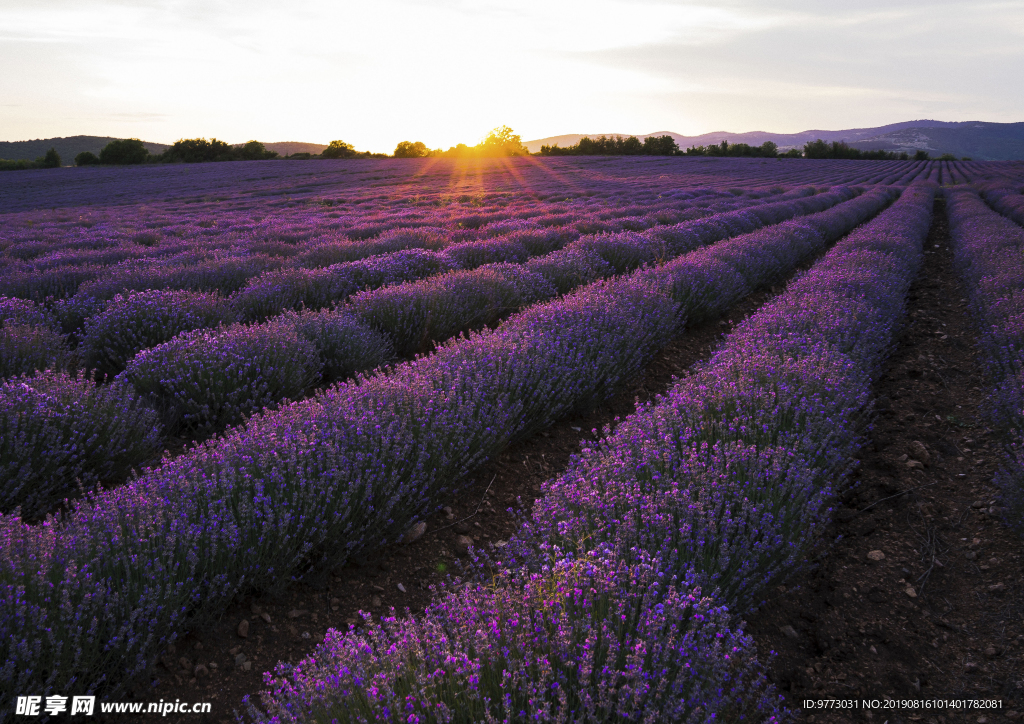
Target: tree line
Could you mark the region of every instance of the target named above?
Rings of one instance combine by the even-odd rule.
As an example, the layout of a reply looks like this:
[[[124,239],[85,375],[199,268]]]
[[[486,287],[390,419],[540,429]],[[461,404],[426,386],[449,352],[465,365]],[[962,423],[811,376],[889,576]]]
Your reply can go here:
[[[572,146],[543,145],[537,155],[546,156],[684,156],[784,158],[889,160],[931,160],[927,151],[919,150],[912,156],[905,152],[856,149],[841,141],[827,142],[820,139],[805,143],[802,151],[794,147],[781,154],[776,143],[767,141],[758,146],[722,141],[718,144],[694,146],[681,151],[671,135],[650,136],[641,141],[635,136],[602,136],[594,139],[585,136]],[[278,153],[267,149],[263,143],[253,139],[242,145],[232,145],[215,138],[180,139],[160,154],[151,154],[138,138],[112,140],[98,154],[83,152],[74,157],[76,166],[107,165],[133,165],[151,163],[193,163],[247,160],[264,160],[280,158]],[[506,125],[491,130],[488,136],[473,147],[461,143],[448,149],[430,149],[421,141],[401,141],[391,155],[356,150],[354,146],[341,140],[333,140],[320,154],[298,153],[283,157],[287,159],[422,158],[474,158],[528,156],[532,154],[522,143],[520,136]],[[0,159],[0,170],[61,167],[61,158],[52,147],[45,155],[33,161]],[[941,155],[937,160],[958,160],[949,153]]]
[[[541,146],[540,155],[545,156],[640,155],[672,156],[681,154],[676,142],[669,134],[657,137],[649,136],[642,143],[635,135],[624,138],[620,136],[607,137],[603,135],[595,139],[585,136],[572,146],[561,147],[557,144]]]
[[[504,125],[492,130],[484,139],[474,146],[461,143],[446,150],[439,149],[430,149],[421,141],[402,141],[397,145],[393,155],[394,158],[425,158],[429,157],[458,158],[473,158],[527,156],[531,155],[528,149],[522,144],[521,137],[509,127]]]
[[[123,139],[112,141],[103,148],[98,156],[90,152],[84,152],[77,155],[74,162],[79,166],[98,165],[131,165],[149,163],[192,163],[243,160],[262,160],[280,158],[278,153],[266,149],[263,143],[253,140],[236,147],[217,139],[194,138],[178,140],[161,154],[150,154],[140,139]],[[398,158],[448,157],[460,158],[531,155],[522,143],[520,136],[506,125],[492,130],[488,136],[475,146],[459,144],[446,150],[430,149],[422,142],[401,141],[391,157]],[[283,158],[301,160],[317,158],[329,159],[388,158],[388,154],[359,151],[351,144],[341,140],[333,140],[320,154],[296,153]]]
[[[751,146],[745,143],[730,144],[726,139],[718,144],[695,146],[686,149],[683,155],[693,156],[740,157],[751,157],[774,158],[779,156],[777,144],[771,141],[766,141],[759,146]],[[786,157],[799,157],[800,153],[791,151],[782,155]]]
[[[816,159],[888,160],[907,160],[924,161],[933,160],[927,151],[919,148],[912,156],[906,151],[900,152],[880,150],[863,150],[850,147],[847,143],[840,141],[826,142],[820,139],[804,144],[802,157]],[[934,160],[947,161],[953,161],[958,160],[956,156],[946,152]],[[970,161],[970,157],[963,157],[959,160]]]
[[[29,160],[16,160],[0,159],[0,170],[24,170],[38,168],[56,168],[61,166],[61,159],[55,148],[51,147],[44,156],[38,158],[33,161]]]
[[[149,163],[191,163],[238,160],[261,160],[275,158],[279,155],[275,152],[267,150],[262,142],[252,140],[239,146],[233,146],[216,138],[208,139],[203,138],[179,139],[161,154],[151,154],[139,138],[111,140],[100,152],[98,156],[88,151],[80,153],[75,157],[76,166],[105,165],[133,165]]]

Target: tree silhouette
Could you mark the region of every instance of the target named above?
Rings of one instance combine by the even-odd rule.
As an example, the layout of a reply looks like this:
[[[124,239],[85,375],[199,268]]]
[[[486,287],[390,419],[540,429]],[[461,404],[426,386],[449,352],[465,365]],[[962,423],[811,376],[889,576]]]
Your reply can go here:
[[[100,163],[100,159],[94,154],[88,151],[83,151],[75,156],[75,160],[76,166],[96,165]]]
[[[360,155],[352,145],[340,140],[333,140],[321,153],[322,157],[328,159],[352,158]]]
[[[61,166],[61,159],[55,148],[51,147],[44,156],[40,165],[43,168],[57,168]]]
[[[396,158],[418,158],[425,157],[429,154],[429,150],[423,142],[418,141],[416,142],[402,141],[397,145],[393,155]]]
[[[477,147],[482,156],[508,156],[529,155],[529,151],[522,144],[520,135],[514,133],[513,129],[504,125],[491,131],[481,144]]]
[[[277,152],[267,150],[264,144],[255,140],[250,140],[241,147],[234,150],[240,160],[258,160],[271,159],[278,156]]]
[[[204,138],[194,138],[190,139],[179,139],[160,156],[164,162],[181,162],[188,163],[207,162],[219,160],[231,160],[235,158],[234,149],[227,143],[215,138],[208,140]]]
[[[113,140],[101,150],[99,157],[100,163],[114,165],[130,165],[144,163],[150,154],[139,138]]]

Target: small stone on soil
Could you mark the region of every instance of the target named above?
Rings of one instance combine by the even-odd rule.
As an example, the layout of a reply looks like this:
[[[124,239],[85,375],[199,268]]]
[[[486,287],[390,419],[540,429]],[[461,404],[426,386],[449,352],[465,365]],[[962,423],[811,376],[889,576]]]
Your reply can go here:
[[[925,445],[919,441],[912,441],[909,447],[910,456],[914,459],[926,465],[930,464],[930,454]]]
[[[787,625],[780,627],[780,631],[789,638],[795,639],[799,638],[799,635],[792,625]]]
[[[402,542],[407,545],[414,542],[423,536],[427,529],[427,523],[424,521],[420,521],[410,528],[403,537]]]
[[[459,556],[468,554],[469,548],[475,543],[471,537],[464,535],[460,535],[455,538],[454,544],[455,550]]]

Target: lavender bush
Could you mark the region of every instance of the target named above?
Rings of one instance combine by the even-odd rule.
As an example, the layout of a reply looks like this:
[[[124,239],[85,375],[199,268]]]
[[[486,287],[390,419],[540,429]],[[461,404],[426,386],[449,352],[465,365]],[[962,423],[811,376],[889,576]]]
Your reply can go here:
[[[78,294],[108,300],[129,292],[161,289],[176,290],[186,290],[211,293],[216,292],[226,297],[242,287],[252,278],[280,266],[281,260],[263,255],[251,255],[244,258],[210,258],[204,253],[202,260],[190,263],[170,263],[157,261],[133,262],[122,264],[80,285],[77,290]]]
[[[453,270],[459,267],[447,255],[431,251],[411,249],[351,262],[335,264],[322,269],[286,269],[267,273],[255,279],[232,297],[231,303],[240,321],[261,321],[287,310],[319,310],[344,301],[352,294],[365,289],[372,289],[427,277]]]
[[[0,296],[4,296],[30,300],[41,303],[50,299],[63,299],[74,295],[82,283],[95,278],[103,272],[103,267],[92,265],[88,266],[62,266],[42,271],[16,271],[0,276]]]
[[[982,195],[986,202],[996,211],[1014,221],[1019,225],[1024,226],[1024,196],[1019,183],[1015,184],[1008,179],[1003,183],[998,182],[982,185]]]
[[[86,322],[79,351],[84,369],[96,371],[101,377],[118,375],[138,352],[170,340],[182,332],[215,327],[233,322],[234,315],[231,309],[218,295],[176,290],[152,290],[115,296],[100,313],[92,317]]]
[[[558,292],[542,277],[515,264],[490,264],[471,271],[456,271],[416,283],[399,285],[356,294],[350,298],[348,307],[355,316],[366,324],[387,334],[399,356],[410,356],[416,352],[429,350],[435,342],[444,340],[459,333],[492,325],[520,308],[555,296]]]
[[[52,306],[52,312],[60,329],[65,335],[70,346],[75,349],[80,343],[80,339],[86,320],[102,312],[107,302],[90,296],[77,294],[72,297],[54,302]]]
[[[983,359],[994,390],[991,411],[997,426],[1005,435],[1002,465],[995,478],[1003,493],[1008,522],[1019,531],[1024,531],[1024,262],[1020,256],[1024,245],[1024,229],[988,208],[973,188],[959,188],[946,191],[947,208],[957,270],[967,286],[972,311],[982,331],[981,344]],[[991,203],[1000,201],[999,196],[990,191],[984,196]],[[1006,210],[1007,203],[994,203],[997,209]]]
[[[445,246],[445,236],[442,230],[435,228],[422,228],[416,229],[401,228],[387,230],[368,241],[353,241],[349,239],[326,241],[300,253],[291,261],[290,265],[305,268],[325,267],[344,262],[351,262],[370,257],[408,249],[423,249],[436,250]]]
[[[155,414],[144,406],[131,389],[119,384],[99,388],[80,376],[49,370],[32,375],[6,380],[0,387],[0,512],[8,514],[20,507],[23,519],[34,520],[45,516],[61,501],[102,485],[110,486],[124,483],[132,469],[150,461],[159,452],[162,438]]]
[[[519,239],[505,237],[499,237],[480,240],[468,241],[450,245],[444,251],[444,255],[453,261],[457,267],[465,269],[474,269],[485,264],[498,263],[523,263],[531,256],[526,247]]]
[[[44,326],[56,328],[56,321],[51,313],[44,307],[29,300],[7,297],[0,297],[0,326],[11,324],[38,326]]]
[[[235,325],[217,330],[198,330],[183,333],[169,341],[143,351],[130,360],[124,372],[117,377],[134,387],[138,394],[159,410],[168,429],[188,432],[197,437],[208,436],[243,419],[266,406],[303,395],[321,375],[321,362],[315,345],[299,335],[294,327],[286,323],[270,323],[260,326]]]
[[[579,234],[574,231],[563,228],[541,228],[522,220],[498,222],[490,225],[483,230],[494,236],[500,235],[504,240],[522,245],[526,250],[529,257],[541,256],[560,249],[577,238]]]
[[[358,321],[350,315],[344,312],[322,310],[287,313],[280,318],[281,324],[293,326],[299,337],[310,341],[317,351],[322,364],[320,383],[326,385],[349,378],[360,372],[374,369],[391,360],[393,356],[392,346],[386,337]]]
[[[594,250],[574,248],[560,250],[542,257],[531,259],[524,265],[526,269],[543,277],[561,294],[565,294],[580,286],[613,276],[615,272],[613,267]]]
[[[586,722],[654,721],[695,722],[742,721],[776,722],[789,718],[782,714],[756,658],[751,638],[734,629],[729,613],[690,582],[667,577],[649,558],[630,565],[607,553],[595,551],[579,560],[559,559],[541,574],[501,575],[488,586],[475,585],[439,595],[420,617],[389,617],[375,623],[368,615],[365,634],[331,632],[311,657],[294,666],[279,664],[274,675],[266,674],[270,690],[262,698],[266,711],[248,706],[255,722],[481,722],[485,721]]]
[[[65,337],[45,326],[35,326],[13,323],[7,321],[0,328],[0,380],[41,370],[67,371],[71,364],[71,356],[67,346]]]

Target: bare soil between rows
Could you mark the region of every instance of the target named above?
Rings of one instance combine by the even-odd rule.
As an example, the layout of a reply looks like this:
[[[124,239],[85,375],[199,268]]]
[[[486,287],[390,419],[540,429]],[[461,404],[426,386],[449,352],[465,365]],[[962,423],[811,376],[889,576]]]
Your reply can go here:
[[[980,414],[988,387],[975,358],[976,331],[968,317],[964,292],[952,270],[944,210],[937,204],[923,269],[909,296],[907,325],[877,387],[879,412],[852,486],[840,497],[830,535],[815,561],[776,590],[772,601],[745,618],[771,677],[787,704],[806,722],[1001,722],[1024,710],[1024,593],[1019,540],[998,518],[998,495],[991,483],[998,442]],[[457,536],[469,536],[481,548],[509,539],[539,493],[541,483],[559,473],[585,442],[670,386],[711,353],[735,323],[757,310],[773,293],[767,290],[747,297],[719,319],[689,329],[660,352],[637,379],[590,413],[568,418],[509,449],[475,472],[472,483],[446,504],[451,508],[427,519],[427,531],[414,543],[392,547],[373,563],[336,570],[320,587],[296,583],[279,595],[240,599],[218,622],[180,638],[129,698],[138,701],[211,702],[212,714],[131,717],[135,721],[232,722],[246,695],[257,701],[265,673],[280,661],[296,663],[311,653],[328,629],[361,624],[361,610],[377,616],[421,611],[430,602],[430,587],[460,572]],[[810,709],[804,700],[1000,700],[1002,709]],[[906,464],[925,456],[922,470]],[[885,558],[876,562],[867,555],[881,550]]]
[[[991,482],[998,462],[999,436],[988,428],[984,410],[989,387],[976,355],[978,331],[969,315],[965,291],[954,272],[944,209],[940,200],[927,243],[924,267],[909,294],[907,324],[876,388],[879,413],[861,455],[859,471],[836,507],[831,540],[841,536],[814,565],[777,590],[777,598],[747,619],[762,656],[776,651],[769,670],[788,706],[802,710],[800,721],[833,723],[866,722],[891,723],[1004,722],[1024,719],[1024,664],[1024,583],[1021,539],[1000,520],[998,491]],[[878,708],[863,707],[864,700],[878,702]]]
[[[150,673],[151,685],[140,684],[126,699],[145,702],[211,702],[211,714],[132,717],[137,721],[227,724],[235,720],[234,712],[244,713],[243,697],[249,695],[255,703],[263,687],[263,674],[280,662],[296,663],[310,654],[329,628],[343,629],[362,623],[361,611],[378,616],[421,612],[431,600],[430,587],[457,575],[465,559],[457,545],[458,536],[469,536],[480,550],[510,538],[539,494],[542,482],[564,470],[573,455],[602,431],[633,412],[638,405],[666,391],[696,363],[707,359],[735,324],[751,314],[783,287],[779,286],[747,296],[719,318],[687,329],[656,355],[641,375],[627,383],[622,390],[588,413],[568,417],[528,439],[514,445],[474,472],[471,482],[447,503],[450,513],[444,510],[426,519],[427,531],[412,544],[393,546],[371,563],[360,566],[354,562],[331,574],[320,588],[299,582],[277,596],[246,597],[225,611],[220,621],[180,638]],[[240,653],[250,664],[248,669],[235,664]],[[239,626],[247,627],[246,637],[239,636]],[[194,673],[200,663],[207,672]]]

